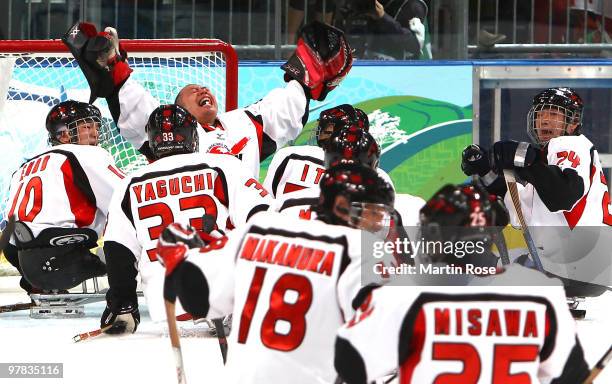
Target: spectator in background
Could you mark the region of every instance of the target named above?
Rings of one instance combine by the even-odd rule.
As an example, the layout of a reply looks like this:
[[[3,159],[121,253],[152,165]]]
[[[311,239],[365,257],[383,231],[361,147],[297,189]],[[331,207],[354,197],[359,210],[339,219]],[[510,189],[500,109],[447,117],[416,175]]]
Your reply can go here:
[[[287,43],[292,44],[296,43],[297,33],[304,20],[305,10],[314,8],[315,12],[315,19],[331,25],[335,7],[335,0],[289,0],[288,15]]]
[[[345,30],[353,47],[356,51],[356,57],[370,59],[397,60],[431,58],[430,46],[425,44],[426,36],[426,20],[428,8],[424,0],[347,0],[340,9],[337,21],[338,26]]]
[[[536,2],[534,19],[535,23],[535,43],[612,43],[612,2],[600,0],[553,0],[552,3],[545,1]]]

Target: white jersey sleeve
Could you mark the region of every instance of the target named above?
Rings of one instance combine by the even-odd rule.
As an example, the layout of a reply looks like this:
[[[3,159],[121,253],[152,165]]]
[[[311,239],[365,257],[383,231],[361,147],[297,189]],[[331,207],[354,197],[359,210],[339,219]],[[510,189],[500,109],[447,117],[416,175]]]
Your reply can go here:
[[[95,195],[98,208],[106,214],[114,191],[119,187],[120,183],[125,177],[123,171],[116,167],[112,156],[105,150],[99,147],[83,146],[83,148],[78,148],[76,152],[79,156],[80,162],[84,170],[87,175]]]
[[[208,247],[200,249],[193,249],[189,251],[186,261],[196,265],[202,272],[205,278],[208,292],[203,299],[207,301],[210,308],[206,318],[217,318],[231,313],[234,305],[235,266],[236,256],[239,252],[243,240],[250,224],[246,224],[229,233],[221,248],[215,249]]]
[[[104,235],[105,241],[114,241],[126,247],[132,253],[137,263],[140,258],[142,250],[142,244],[139,240],[137,234],[131,211],[129,207],[129,201],[125,200],[131,181],[131,177],[127,177],[122,181],[113,194],[109,206],[109,210],[108,219]]]
[[[258,212],[268,210],[273,203],[272,197],[262,185],[243,167],[241,162],[233,156],[225,155],[215,155],[218,156],[223,156],[228,177],[226,178],[229,197],[229,218],[231,223],[231,227],[238,227],[244,225],[251,216]]]
[[[291,80],[282,88],[275,88],[260,100],[246,107],[244,110],[256,117],[260,117],[263,127],[263,133],[269,137],[276,145],[276,148],[282,148],[287,142],[296,138],[302,129],[305,122],[304,120],[307,115],[308,102],[303,89],[299,82]]]
[[[148,119],[153,110],[159,106],[160,102],[156,99],[137,81],[130,77],[123,85],[119,92],[119,98],[120,112],[118,121],[116,122],[122,136],[137,149],[141,148],[145,141],[147,141],[147,135],[145,129]]]

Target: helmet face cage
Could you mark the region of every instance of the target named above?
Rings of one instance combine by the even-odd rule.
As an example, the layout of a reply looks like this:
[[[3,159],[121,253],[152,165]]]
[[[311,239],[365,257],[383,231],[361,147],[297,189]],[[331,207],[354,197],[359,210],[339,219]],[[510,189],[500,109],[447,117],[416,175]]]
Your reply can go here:
[[[559,87],[544,90],[534,97],[533,101],[533,105],[527,116],[527,130],[529,135],[533,142],[544,146],[553,138],[564,135],[573,134],[578,136],[582,127],[582,119],[583,103],[581,98],[573,89],[569,88]],[[568,130],[568,125],[575,125],[574,130],[570,133]]]
[[[363,220],[367,220],[368,227],[377,228],[389,222],[384,216],[389,216],[393,209],[395,194],[392,187],[378,175],[375,171],[360,164],[342,164],[331,168],[326,171],[320,183],[321,193],[317,209],[318,213],[332,217],[333,221],[346,225],[355,226],[360,223],[366,224]],[[335,207],[336,196],[344,196],[350,205],[345,208]],[[348,216],[348,220],[338,218],[333,210],[344,211]]]
[[[69,143],[85,145],[97,145],[102,141],[110,137],[108,125],[103,127],[101,114],[98,108],[91,104],[81,102],[73,100],[68,100],[55,105],[48,113],[45,124],[49,136],[48,140],[51,145],[55,145],[64,144],[59,140],[64,132],[68,133]]]
[[[67,125],[67,131],[70,139],[70,143],[75,144],[81,144],[98,145],[99,143],[104,142],[108,139],[109,133],[107,127],[103,128],[100,118],[96,116],[92,116],[75,120]]]
[[[582,125],[582,114],[571,110],[565,107],[548,103],[541,103],[535,105],[529,110],[527,118],[528,130],[528,134],[533,142],[542,146],[546,145],[552,138],[567,135],[567,126],[570,124],[576,124],[576,133]]]
[[[349,222],[351,226],[367,231],[384,238],[388,233],[391,223],[391,219],[394,211],[392,207],[382,203],[360,202],[351,202],[349,209]]]

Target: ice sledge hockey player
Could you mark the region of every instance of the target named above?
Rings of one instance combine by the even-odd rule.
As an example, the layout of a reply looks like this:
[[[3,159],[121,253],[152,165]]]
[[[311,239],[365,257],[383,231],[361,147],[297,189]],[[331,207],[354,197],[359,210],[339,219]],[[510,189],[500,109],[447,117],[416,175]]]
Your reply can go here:
[[[354,317],[339,329],[335,347],[335,367],[343,382],[350,384],[366,384],[397,369],[400,383],[500,383],[523,382],[580,383],[590,374],[582,348],[577,338],[574,321],[567,306],[563,287],[557,279],[552,279],[534,270],[514,264],[496,274],[482,277],[466,275],[467,286],[385,286],[373,290],[363,301]],[[421,211],[422,234],[425,241],[481,241],[490,249],[492,225],[505,225],[508,221],[503,208],[481,188],[467,185],[457,186],[447,185],[437,192]],[[476,251],[462,258],[432,250],[429,254],[420,253],[416,258],[422,264],[466,266],[470,263],[490,265],[488,253]],[[432,276],[430,282],[445,281],[447,276]]]
[[[514,171],[522,183],[517,185],[525,220],[532,233],[544,270],[561,278],[566,288],[568,296],[597,296],[604,292],[610,280],[591,284],[598,272],[610,267],[610,258],[597,251],[588,253],[586,248],[585,255],[571,255],[566,252],[572,246],[560,246],[560,239],[570,239],[568,243],[580,244],[599,227],[612,225],[609,192],[598,153],[593,144],[582,132],[583,101],[575,91],[569,88],[549,88],[537,94],[527,115],[527,131],[533,143],[500,140],[494,144],[491,153],[477,145],[471,145],[464,150],[462,168],[467,175],[479,175],[489,191],[505,197],[506,206],[512,207],[512,201],[506,190],[503,174],[504,169]],[[513,226],[519,224],[514,209],[509,209]],[[522,257],[521,262],[529,266],[533,261]]]
[[[46,127],[52,147],[25,161],[12,177],[9,196],[9,217],[15,216],[15,231],[4,253],[10,263],[16,267],[23,277],[20,282],[21,287],[29,293],[36,292],[65,290],[76,286],[85,280],[97,276],[103,276],[106,272],[104,262],[96,255],[90,252],[90,248],[95,248],[106,223],[109,203],[112,193],[125,175],[115,166],[111,155],[98,145],[104,132],[100,111],[93,105],[71,100],[56,104],[47,115]]]
[[[285,72],[286,87],[272,90],[260,100],[244,108],[218,113],[217,99],[209,87],[202,84],[186,84],[176,97],[175,103],[183,107],[195,117],[199,124],[199,152],[230,153],[240,158],[254,176],[258,178],[260,162],[291,140],[297,137],[307,120],[309,99],[322,100],[340,83],[352,67],[352,52],[342,31],[319,22],[314,22],[303,27],[294,53],[282,67]],[[130,77],[132,71],[127,62],[127,53],[122,49],[115,29],[108,27],[98,34],[94,25],[87,23],[77,23],[62,38],[73,54],[90,85],[92,100],[98,97],[105,97],[121,134],[147,157],[152,158],[144,129],[150,113],[161,103],[148,93],[142,85]]]
[[[166,298],[173,301],[175,294],[194,317],[216,317],[232,312],[234,320],[230,337],[227,365],[231,383],[296,383],[332,382],[335,376],[333,368],[333,346],[335,331],[353,312],[352,301],[361,287],[361,269],[372,260],[371,253],[361,251],[362,229],[376,231],[382,226],[387,225],[395,193],[373,170],[357,164],[347,164],[328,169],[321,179],[321,198],[317,208],[317,220],[303,220],[273,212],[258,213],[244,226],[235,230],[221,249],[225,240],[213,241],[203,248],[199,242],[194,242],[193,230],[179,225],[170,226],[162,235],[158,247],[159,256],[166,266],[167,281]]]
[[[158,237],[166,226],[176,221],[190,225],[200,231],[209,226],[215,231],[226,231],[244,224],[251,215],[262,210],[267,210],[272,199],[262,187],[233,155],[198,153],[198,131],[196,119],[179,105],[161,105],[153,111],[146,128],[150,151],[157,160],[127,176],[115,193],[110,205],[104,248],[107,259],[108,276],[110,288],[107,294],[107,307],[101,319],[101,326],[115,324],[108,332],[113,333],[134,332],[139,321],[136,291],[136,277],[138,272],[151,317],[155,322],[165,319],[162,295],[164,275],[164,269],[157,260],[155,249]]]

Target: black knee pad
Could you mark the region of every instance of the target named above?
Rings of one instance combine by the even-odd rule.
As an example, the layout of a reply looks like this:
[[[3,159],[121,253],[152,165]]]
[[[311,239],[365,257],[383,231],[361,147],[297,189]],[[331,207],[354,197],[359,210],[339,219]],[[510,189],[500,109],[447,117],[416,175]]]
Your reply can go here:
[[[209,286],[200,268],[188,261],[185,261],[178,266],[174,272],[174,285],[176,294],[185,310],[193,316],[197,318],[206,317],[210,308],[209,301]]]

